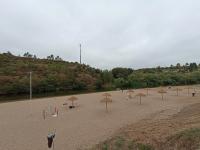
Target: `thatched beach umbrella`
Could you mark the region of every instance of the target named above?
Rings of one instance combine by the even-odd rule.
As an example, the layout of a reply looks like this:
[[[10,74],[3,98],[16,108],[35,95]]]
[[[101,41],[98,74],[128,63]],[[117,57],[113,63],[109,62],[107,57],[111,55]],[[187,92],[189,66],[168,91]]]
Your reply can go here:
[[[101,102],[106,104],[106,110],[108,113],[108,105],[107,107],[108,103],[112,103],[112,99],[110,98],[105,98],[100,101]]]
[[[163,97],[165,93],[166,93],[168,92],[163,89],[159,90],[158,93],[160,93],[162,95],[162,99],[163,101]]]
[[[126,92],[133,93],[134,93],[134,90],[130,89]]]
[[[111,97],[111,94],[109,93],[104,93],[103,96],[107,97],[105,98]]]
[[[131,89],[127,91],[128,97],[130,100],[132,98],[132,94],[135,92]]]
[[[190,89],[193,89],[189,86],[188,86],[184,89],[187,89],[187,93],[189,96],[190,92]]]
[[[196,93],[196,88],[194,87],[191,88],[194,90],[192,91]]]
[[[180,88],[175,88],[176,93],[177,91],[177,96],[179,96],[179,92],[183,90]]]
[[[69,98],[67,99],[72,102],[72,106],[74,106],[74,101],[78,100],[78,98],[74,96],[72,96]]]
[[[141,97],[145,97],[146,95],[143,93],[139,93],[135,95],[138,96],[140,99],[140,105],[141,103]]]

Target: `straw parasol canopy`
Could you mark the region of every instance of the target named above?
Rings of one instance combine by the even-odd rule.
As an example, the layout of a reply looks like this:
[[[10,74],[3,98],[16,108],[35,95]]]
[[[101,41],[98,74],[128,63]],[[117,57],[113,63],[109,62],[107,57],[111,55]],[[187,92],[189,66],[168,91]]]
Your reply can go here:
[[[145,97],[147,95],[143,93],[139,93],[135,95],[139,97],[140,97],[140,105],[141,103],[141,97]]]
[[[108,103],[112,103],[112,99],[110,98],[105,98],[103,99],[99,102],[107,104],[106,105],[106,110],[108,113],[108,106],[107,108]]]
[[[72,102],[72,106],[74,106],[74,101],[78,100],[78,98],[74,96],[72,96],[67,99]]]
[[[135,92],[131,89],[130,88],[127,92],[129,100],[130,99],[132,98],[132,94]]]
[[[111,97],[111,94],[109,93],[104,93],[103,96],[107,97],[105,98]]]
[[[130,89],[126,92],[129,93],[134,93],[134,90]]]
[[[163,89],[160,90],[157,92],[160,93],[162,96],[162,101],[163,99],[163,95],[168,92]]]

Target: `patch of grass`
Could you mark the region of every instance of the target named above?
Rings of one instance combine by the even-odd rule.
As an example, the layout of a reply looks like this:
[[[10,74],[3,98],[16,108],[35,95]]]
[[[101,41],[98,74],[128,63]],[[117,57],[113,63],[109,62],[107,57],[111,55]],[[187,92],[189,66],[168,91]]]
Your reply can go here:
[[[124,146],[125,142],[126,142],[124,138],[120,137],[117,137],[115,143],[115,145],[116,149],[120,149]]]
[[[128,150],[133,150],[135,146],[135,142],[133,141],[129,141],[128,144],[127,148],[128,146]]]
[[[184,150],[197,150],[195,149],[199,148],[200,144],[200,128],[190,128],[192,129],[188,129],[174,135],[168,138],[164,145],[162,146],[167,147],[168,147]]]
[[[139,143],[138,142],[137,146],[139,150],[154,150],[154,148],[149,145],[146,145]]]
[[[109,146],[108,143],[103,143],[102,148],[102,150],[109,150]]]
[[[190,138],[196,137],[200,138],[200,128],[194,128],[187,130],[183,131],[180,135],[184,136],[188,138],[192,137]]]
[[[137,143],[137,142],[132,140],[132,141],[126,138],[118,136],[118,137],[113,138],[103,142],[99,144],[95,147],[92,149],[90,150],[154,150],[154,148],[149,145],[146,145],[141,143]]]
[[[176,134],[173,136],[167,139],[169,140],[167,141],[181,140],[179,139],[184,140],[191,140],[189,139],[193,140],[197,138],[200,139],[200,128],[190,128],[192,129],[188,129]]]

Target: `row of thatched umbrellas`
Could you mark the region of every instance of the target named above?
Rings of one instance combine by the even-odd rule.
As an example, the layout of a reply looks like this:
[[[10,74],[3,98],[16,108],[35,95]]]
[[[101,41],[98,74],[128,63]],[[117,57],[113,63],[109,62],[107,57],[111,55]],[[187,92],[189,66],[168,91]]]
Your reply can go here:
[[[141,103],[141,97],[143,97],[147,95],[149,95],[149,88],[146,88],[146,95],[143,93],[139,93],[135,96],[139,96],[140,98],[140,105]],[[162,98],[163,101],[164,98],[164,94],[168,93],[167,92],[166,90],[162,89],[161,89],[157,92],[161,94]],[[131,99],[132,97],[132,93],[134,93],[134,91],[133,90],[129,90],[127,91],[128,95],[128,98]],[[184,90],[180,88],[176,88],[172,90],[176,91],[176,95],[179,96],[180,91]],[[186,89],[188,90],[188,94],[189,96],[190,92],[191,87],[187,87]],[[194,90],[195,92],[195,89]]]
[[[99,102],[105,103],[106,105],[106,111],[108,111],[108,103],[112,103],[111,94],[109,93],[105,93],[103,94],[104,98]],[[146,92],[147,92],[146,94],[142,93],[139,93],[135,95],[135,96],[139,97],[140,101],[140,105],[141,104],[141,100],[143,96],[144,98],[147,94],[148,96],[149,90],[150,89],[146,88]],[[74,96],[72,96],[67,99],[72,102],[72,106],[74,106],[74,101],[78,100],[78,98]],[[168,93],[167,92],[166,90],[162,89],[161,89],[157,92],[161,94],[162,98],[163,101],[164,98],[164,94]],[[127,91],[128,95],[128,98],[130,99],[132,98],[132,94],[135,92],[131,89]],[[178,96],[179,96],[179,92],[183,90],[179,88],[175,88],[174,91],[176,91],[177,95]],[[189,93],[190,87],[186,88],[188,89],[188,95]]]
[[[102,99],[101,102],[106,104],[106,110],[108,113],[108,103],[112,103],[111,94],[109,93],[105,93],[102,95],[106,97]],[[143,93],[139,93],[135,96],[139,96],[140,98],[140,105],[141,103],[141,97],[147,96]],[[133,90],[129,90],[128,93],[134,93],[134,91]],[[129,95],[130,97],[128,98],[132,98],[131,94]]]
[[[105,93],[103,94],[104,98],[99,102],[101,102],[106,104],[106,111],[108,111],[108,103],[112,103],[111,94],[109,93]],[[67,99],[73,103],[70,105],[74,106],[74,101],[78,100],[78,98],[74,96],[72,96]],[[136,96],[140,97],[140,105],[141,103],[141,97],[147,96],[143,93],[138,93]],[[130,93],[134,93],[134,91],[132,90],[127,91]],[[133,97],[130,95],[128,95],[132,97],[131,98]]]
[[[140,101],[140,105],[141,103],[141,98],[146,96],[147,95],[143,93],[139,93],[135,95],[135,96],[139,97]],[[128,98],[131,99],[132,98],[132,94],[135,92],[131,89],[127,91],[128,95]],[[147,92],[148,94],[148,91]]]

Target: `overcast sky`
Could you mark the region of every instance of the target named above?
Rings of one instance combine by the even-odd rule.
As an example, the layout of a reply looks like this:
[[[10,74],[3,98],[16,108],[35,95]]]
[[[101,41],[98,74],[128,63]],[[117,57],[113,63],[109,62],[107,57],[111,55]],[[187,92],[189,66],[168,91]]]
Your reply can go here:
[[[42,58],[51,54],[58,55],[68,61],[79,61],[79,43],[82,43],[83,51],[83,62],[94,67],[98,67],[102,69],[110,69],[114,67],[123,67],[140,68],[147,67],[164,66],[178,63],[195,62],[200,63],[200,0],[0,0],[0,52],[10,51],[15,54],[22,54],[27,51],[34,54]]]

